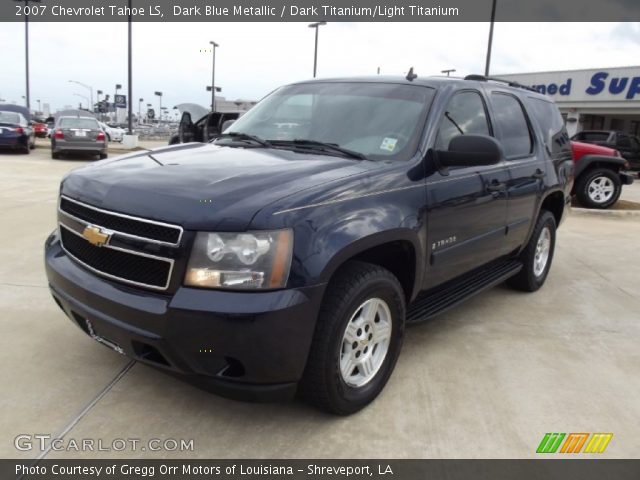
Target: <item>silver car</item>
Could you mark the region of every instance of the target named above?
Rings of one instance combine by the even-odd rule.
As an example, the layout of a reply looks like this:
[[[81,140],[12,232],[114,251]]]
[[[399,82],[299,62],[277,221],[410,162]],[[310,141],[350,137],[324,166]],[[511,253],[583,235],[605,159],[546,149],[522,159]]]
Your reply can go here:
[[[107,142],[105,133],[101,128],[97,120],[91,117],[67,116],[58,117],[51,139],[51,154],[53,159],[58,159],[62,153],[83,153],[95,155],[99,155],[100,159],[107,159]]]

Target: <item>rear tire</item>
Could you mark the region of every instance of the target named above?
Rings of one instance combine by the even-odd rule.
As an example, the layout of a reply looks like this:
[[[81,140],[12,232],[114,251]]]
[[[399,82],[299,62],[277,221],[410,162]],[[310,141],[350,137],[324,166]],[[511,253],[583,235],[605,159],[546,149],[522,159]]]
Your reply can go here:
[[[550,269],[555,248],[556,234],[556,223],[554,215],[547,211],[541,211],[535,227],[530,239],[525,249],[521,252],[520,256],[523,266],[519,273],[507,280],[507,284],[515,289],[528,292],[532,292],[538,290],[544,283]]]
[[[54,159],[59,159],[60,157],[60,153],[52,151],[51,154],[51,158]]]
[[[329,284],[319,315],[312,345],[299,391],[306,401],[321,409],[334,414],[346,415],[358,411],[374,400],[384,387],[393,370],[401,349],[404,330],[405,306],[404,292],[396,277],[387,270],[376,265],[356,261],[347,263]]]
[[[577,198],[582,205],[588,208],[606,209],[616,203],[620,196],[622,188],[621,182],[618,173],[608,168],[597,168],[584,173],[579,178],[575,189]]]
[[[100,152],[99,157],[101,160],[104,159],[108,158],[108,154],[106,153],[101,153]]]

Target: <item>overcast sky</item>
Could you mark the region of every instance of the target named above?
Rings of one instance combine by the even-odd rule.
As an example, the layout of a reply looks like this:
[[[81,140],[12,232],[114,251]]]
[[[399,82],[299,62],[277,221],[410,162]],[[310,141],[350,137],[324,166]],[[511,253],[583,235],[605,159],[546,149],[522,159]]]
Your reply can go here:
[[[216,84],[223,88],[222,95],[229,99],[259,99],[277,86],[312,77],[314,33],[305,23],[139,23],[133,25],[133,56],[134,111],[140,96],[157,108],[158,100],[152,93],[157,90],[164,92],[163,105],[170,108],[177,103],[194,102],[206,106],[210,104],[210,94],[204,90],[211,80],[211,57],[209,39],[221,44],[216,54]],[[489,24],[485,23],[332,23],[321,27],[318,60],[318,77],[375,74],[379,66],[383,74],[404,74],[412,65],[417,75],[435,75],[444,69],[456,68],[456,75],[483,73]],[[30,23],[31,81],[32,108],[37,107],[36,99],[51,103],[52,110],[85,101],[73,93],[88,95],[88,90],[68,82],[75,79],[112,95],[117,82],[127,88],[127,23]],[[495,27],[491,74],[639,65],[640,23],[583,23],[498,23]],[[0,23],[0,48],[2,59],[0,74],[0,99],[21,102],[25,94],[24,69],[24,23]]]

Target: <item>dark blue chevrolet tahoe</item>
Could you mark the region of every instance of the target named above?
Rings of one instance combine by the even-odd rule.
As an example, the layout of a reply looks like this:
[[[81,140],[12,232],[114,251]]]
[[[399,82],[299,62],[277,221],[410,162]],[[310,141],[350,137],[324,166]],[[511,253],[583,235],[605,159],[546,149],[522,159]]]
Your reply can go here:
[[[46,270],[52,295],[65,314],[93,339],[132,358],[180,376],[228,397],[255,400],[276,400],[297,394],[324,410],[340,414],[354,413],[372,401],[383,389],[399,356],[406,324],[423,321],[504,280],[517,289],[533,292],[541,287],[549,272],[556,240],[556,229],[567,213],[573,177],[570,143],[558,108],[546,97],[516,84],[486,77],[418,78],[411,73],[406,78],[378,77],[308,81],[276,89],[211,143],[187,143],[127,155],[74,170],[61,181],[57,228],[46,241]]]

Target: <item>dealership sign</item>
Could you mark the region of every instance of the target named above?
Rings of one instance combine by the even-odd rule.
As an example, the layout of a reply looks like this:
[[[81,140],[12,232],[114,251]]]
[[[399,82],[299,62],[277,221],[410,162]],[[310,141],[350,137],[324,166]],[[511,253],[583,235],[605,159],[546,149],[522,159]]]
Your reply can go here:
[[[115,104],[116,108],[127,108],[126,95],[117,94],[115,96],[114,94]]]
[[[581,101],[640,101],[640,67],[627,67],[623,68],[599,69],[559,72],[554,72],[508,75],[499,76],[531,87],[541,93],[552,96],[558,101],[568,102]]]

